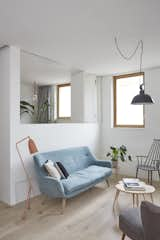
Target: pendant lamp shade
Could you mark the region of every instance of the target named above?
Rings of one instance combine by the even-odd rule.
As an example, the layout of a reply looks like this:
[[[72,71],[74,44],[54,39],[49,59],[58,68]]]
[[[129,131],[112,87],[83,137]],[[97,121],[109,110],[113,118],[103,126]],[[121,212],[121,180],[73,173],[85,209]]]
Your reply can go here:
[[[153,104],[154,102],[150,95],[146,94],[145,93],[143,88],[143,84],[140,85],[140,90],[139,94],[135,96],[132,100],[131,104],[136,105]]]

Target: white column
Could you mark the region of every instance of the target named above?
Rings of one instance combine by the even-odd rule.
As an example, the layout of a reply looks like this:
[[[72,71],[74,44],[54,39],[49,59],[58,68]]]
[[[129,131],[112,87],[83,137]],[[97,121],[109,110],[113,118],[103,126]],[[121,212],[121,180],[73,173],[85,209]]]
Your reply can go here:
[[[84,78],[84,74],[83,72],[79,72],[71,75],[71,119],[73,123],[79,123],[84,122],[84,84],[83,80]]]
[[[1,49],[0,50],[0,81],[1,85],[0,90],[0,110],[1,114],[0,121],[0,200],[10,205],[15,204],[15,190],[14,171],[13,148],[15,152],[15,146],[13,146],[13,137],[15,129],[15,123],[19,115],[16,108],[17,104],[18,98],[15,98],[15,93],[16,95],[18,90],[16,81],[17,82],[19,81],[20,71],[20,65],[19,61],[20,55],[20,51],[15,47],[6,47]]]

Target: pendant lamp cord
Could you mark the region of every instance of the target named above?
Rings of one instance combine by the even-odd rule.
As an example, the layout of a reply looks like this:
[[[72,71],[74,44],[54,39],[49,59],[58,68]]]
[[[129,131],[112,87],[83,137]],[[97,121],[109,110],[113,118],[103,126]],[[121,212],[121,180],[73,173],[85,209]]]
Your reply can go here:
[[[117,50],[122,58],[128,61],[132,59],[135,55],[140,47],[141,50],[140,55],[140,63],[139,70],[141,74],[142,68],[143,52],[143,42],[142,40],[138,41],[138,43],[136,47],[133,52],[129,55],[127,56],[121,51],[119,46],[118,43],[117,37],[114,38],[115,42],[115,45]]]

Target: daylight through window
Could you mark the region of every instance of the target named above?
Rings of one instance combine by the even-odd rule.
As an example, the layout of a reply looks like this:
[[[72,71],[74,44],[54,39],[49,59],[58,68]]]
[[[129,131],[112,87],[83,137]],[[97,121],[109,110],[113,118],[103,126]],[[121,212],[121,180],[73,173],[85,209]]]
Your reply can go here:
[[[58,85],[57,88],[57,98],[58,102],[57,106],[58,106],[57,112],[58,114],[58,118],[71,118],[71,84],[61,84],[63,85]]]
[[[114,85],[114,127],[144,127],[144,106],[140,105],[131,105],[131,100],[132,102],[133,97],[139,93],[139,85],[143,82],[144,74],[142,73],[135,73],[133,74],[123,75],[119,76],[115,76],[113,77]]]

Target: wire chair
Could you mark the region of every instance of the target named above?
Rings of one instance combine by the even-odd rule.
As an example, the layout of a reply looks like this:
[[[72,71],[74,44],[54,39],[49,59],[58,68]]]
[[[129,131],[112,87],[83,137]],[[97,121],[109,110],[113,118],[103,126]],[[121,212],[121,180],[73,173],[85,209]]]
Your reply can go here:
[[[148,173],[148,183],[151,184],[152,184],[152,178],[153,172],[157,171],[160,179],[160,139],[154,139],[148,154],[147,156],[137,156],[138,163],[136,171],[136,179],[138,176],[139,170],[147,171]]]

